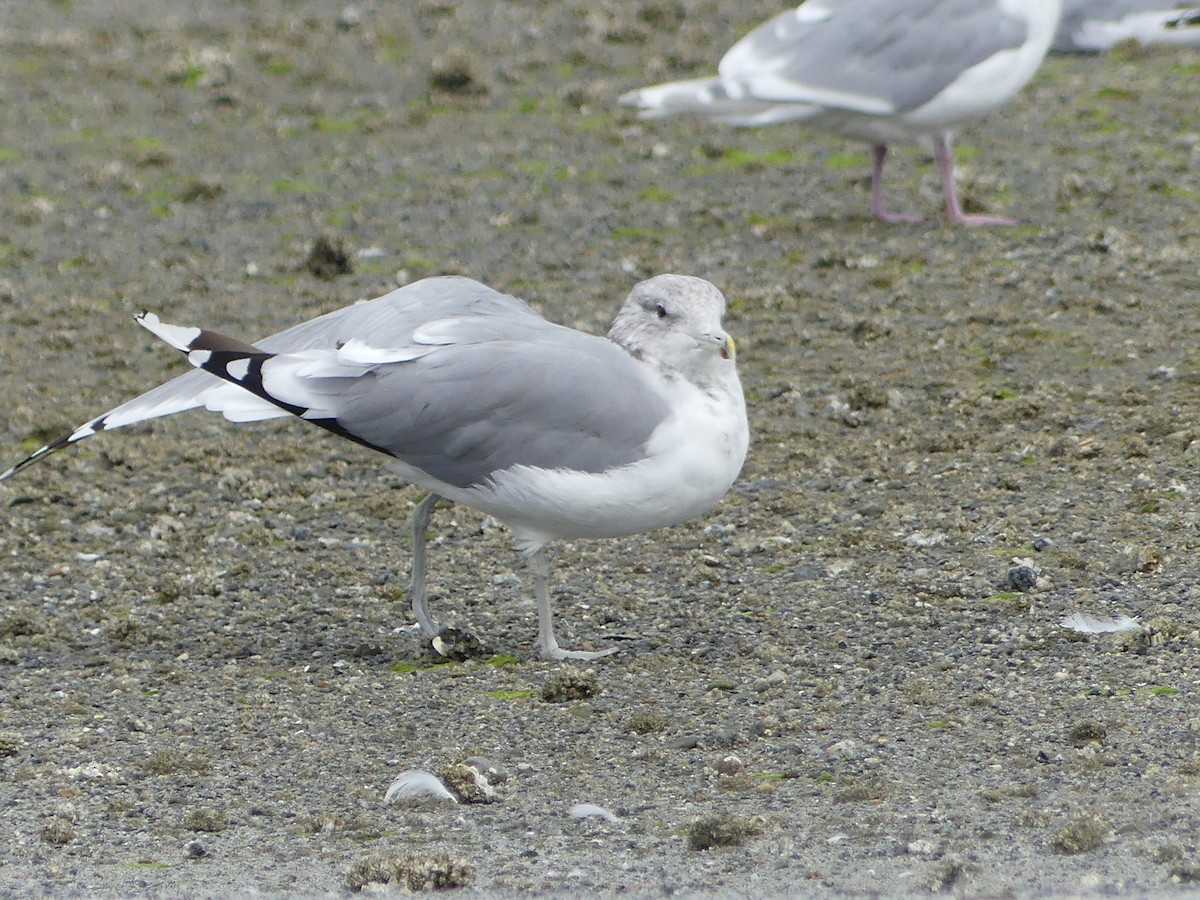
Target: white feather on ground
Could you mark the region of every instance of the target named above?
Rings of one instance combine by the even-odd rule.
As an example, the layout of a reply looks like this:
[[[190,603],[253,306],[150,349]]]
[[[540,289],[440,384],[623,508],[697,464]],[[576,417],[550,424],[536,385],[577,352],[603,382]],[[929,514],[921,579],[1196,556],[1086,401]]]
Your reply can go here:
[[[1063,618],[1060,622],[1060,626],[1083,634],[1095,634],[1116,633],[1134,631],[1141,631],[1142,627],[1137,618],[1124,615],[1113,617],[1099,617],[1081,613],[1073,613]]]
[[[458,803],[457,799],[434,774],[423,770],[409,770],[399,774],[385,793],[384,802],[388,804],[394,803],[411,804],[429,804],[443,802]]]
[[[607,809],[599,805],[590,803],[582,803],[571,806],[568,812],[570,817],[576,819],[599,818],[611,823],[618,823],[621,821],[619,817]]]

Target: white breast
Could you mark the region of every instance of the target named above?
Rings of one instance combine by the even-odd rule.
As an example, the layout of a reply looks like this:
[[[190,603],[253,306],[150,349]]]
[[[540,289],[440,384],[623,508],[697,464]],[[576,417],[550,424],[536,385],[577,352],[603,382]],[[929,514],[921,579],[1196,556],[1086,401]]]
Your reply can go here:
[[[1002,51],[966,70],[928,103],[904,116],[906,124],[927,132],[953,128],[980,118],[1008,102],[1031,78],[1041,63],[1055,33],[1062,4],[1056,0],[1001,0],[999,5],[1007,14],[1024,17],[1029,25],[1028,39],[1020,48]]]
[[[622,536],[677,524],[705,512],[723,496],[739,474],[748,446],[748,431],[742,392],[734,376],[732,390],[723,390],[716,398],[683,381],[672,386],[674,413],[650,436],[647,459],[599,474],[519,467],[496,473],[487,485],[441,494],[491,514],[513,528],[518,544],[529,549],[554,539],[592,538]]]

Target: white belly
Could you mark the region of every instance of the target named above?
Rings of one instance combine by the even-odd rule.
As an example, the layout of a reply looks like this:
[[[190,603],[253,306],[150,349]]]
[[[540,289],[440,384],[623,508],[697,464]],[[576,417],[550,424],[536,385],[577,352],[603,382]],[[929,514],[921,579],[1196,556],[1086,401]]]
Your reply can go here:
[[[534,548],[554,539],[616,537],[681,523],[708,510],[724,495],[739,474],[748,446],[748,432],[740,386],[721,407],[688,384],[673,416],[651,435],[645,460],[597,474],[518,466],[495,474],[486,484],[466,489],[434,489],[446,496],[490,514],[509,525],[523,549]]]

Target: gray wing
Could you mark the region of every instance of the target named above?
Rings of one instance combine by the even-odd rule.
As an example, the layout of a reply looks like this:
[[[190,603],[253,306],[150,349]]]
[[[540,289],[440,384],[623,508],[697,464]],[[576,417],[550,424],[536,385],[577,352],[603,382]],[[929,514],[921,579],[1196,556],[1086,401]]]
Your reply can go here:
[[[752,99],[813,104],[880,115],[914,109],[929,101],[966,70],[1001,51],[1022,46],[1028,30],[1024,20],[1004,13],[994,0],[917,0],[898,4],[896,0],[808,0],[796,9],[781,13],[739,41],[723,58],[719,70],[723,80],[740,84]]]
[[[515,340],[507,333],[491,340],[442,346],[417,359],[381,366],[362,378],[342,379],[342,393],[335,403],[339,428],[444,482],[460,487],[480,484],[495,472],[519,465],[598,472],[642,460],[649,437],[671,410],[644,367],[607,339],[544,323],[537,333],[529,332]]]
[[[440,276],[414,282],[373,300],[352,305],[297,325],[255,342],[256,346],[275,353],[331,347],[354,338],[366,340],[375,345],[397,347],[410,340],[412,330],[423,321],[450,315],[500,316],[512,321],[545,322],[543,318],[522,301],[466,277]],[[94,431],[112,429],[202,406],[211,398],[205,395],[214,391],[241,391],[237,387],[198,369],[178,377],[114,408],[87,425]],[[253,409],[248,408],[243,418],[261,419],[288,415],[264,401]]]
[[[334,347],[350,339],[366,340],[377,346],[402,347],[412,340],[412,332],[424,322],[441,317],[466,314],[481,320],[494,319],[503,321],[514,335],[522,329],[550,327],[542,317],[521,301],[470,279],[451,276],[423,279],[368,302],[356,304],[300,324],[257,342],[259,347],[277,353]],[[75,431],[47,444],[0,475],[1,482],[51,454],[96,433],[204,406],[220,410],[233,421],[246,421],[288,416],[288,411],[204,371],[198,369],[167,382],[79,426]]]

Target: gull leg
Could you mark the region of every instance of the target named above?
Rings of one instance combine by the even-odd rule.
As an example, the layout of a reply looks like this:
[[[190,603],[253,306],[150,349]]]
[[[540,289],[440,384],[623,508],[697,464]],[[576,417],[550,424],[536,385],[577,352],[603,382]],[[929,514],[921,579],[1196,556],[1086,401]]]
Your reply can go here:
[[[983,214],[965,214],[962,210],[958,199],[951,142],[947,135],[943,134],[935,139],[934,152],[935,158],[942,181],[945,200],[945,213],[947,220],[954,224],[972,226],[996,224],[1001,225],[1013,225],[1017,224],[1014,220],[998,216]]]
[[[881,221],[894,224],[901,223],[918,223],[924,220],[921,216],[888,213],[884,207],[882,184],[885,160],[888,152],[886,145],[878,144],[873,147],[873,162],[870,209],[873,217]]]
[[[441,499],[440,495],[431,492],[416,506],[412,518],[413,543],[412,548],[412,567],[410,593],[413,613],[424,636],[433,639],[439,632],[439,628],[432,619],[428,609],[425,573],[426,563],[425,536],[433,510]]]
[[[538,647],[543,658],[555,660],[592,660],[616,653],[619,647],[597,652],[579,651],[571,651],[560,648],[554,634],[549,589],[550,568],[544,547],[540,547],[528,555],[528,565],[534,575],[539,623]]]

